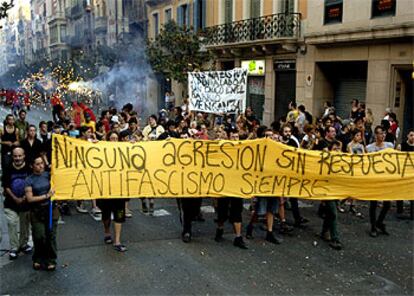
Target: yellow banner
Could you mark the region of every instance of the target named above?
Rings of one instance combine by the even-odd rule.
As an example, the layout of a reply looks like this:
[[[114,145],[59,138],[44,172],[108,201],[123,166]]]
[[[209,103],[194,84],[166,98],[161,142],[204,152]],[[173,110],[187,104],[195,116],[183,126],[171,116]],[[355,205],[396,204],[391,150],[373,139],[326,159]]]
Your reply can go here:
[[[177,140],[130,143],[98,142],[93,143],[54,134],[53,139],[52,166],[52,185],[56,193],[53,198],[57,200],[109,198],[131,198],[150,197],[157,198],[234,196],[248,198],[255,196],[272,196],[295,197],[307,199],[342,199],[350,197],[366,200],[414,200],[414,153],[401,152],[389,149],[376,153],[361,155],[355,155],[296,149],[268,139],[245,141],[223,141]]]

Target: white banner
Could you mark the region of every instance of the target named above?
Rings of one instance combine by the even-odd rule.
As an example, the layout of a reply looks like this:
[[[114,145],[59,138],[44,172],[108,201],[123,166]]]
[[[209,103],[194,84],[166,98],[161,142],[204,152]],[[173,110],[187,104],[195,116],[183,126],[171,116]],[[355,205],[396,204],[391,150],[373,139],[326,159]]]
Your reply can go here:
[[[188,72],[189,98],[189,111],[198,111],[217,114],[228,113],[243,113],[246,108],[247,78],[247,70],[244,69],[237,68],[229,71],[193,72]]]

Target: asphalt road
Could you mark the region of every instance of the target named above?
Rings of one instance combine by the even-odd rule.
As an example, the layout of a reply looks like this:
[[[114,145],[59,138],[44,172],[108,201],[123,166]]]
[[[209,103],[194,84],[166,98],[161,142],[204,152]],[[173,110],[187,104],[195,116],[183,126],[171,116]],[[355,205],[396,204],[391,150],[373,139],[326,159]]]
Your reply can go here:
[[[208,295],[226,294],[237,295],[267,294],[280,295],[413,295],[413,221],[401,221],[394,218],[394,207],[390,212],[387,223],[391,236],[380,236],[375,239],[368,236],[368,221],[348,214],[340,214],[339,228],[344,249],[336,252],[314,235],[320,231],[321,220],[316,217],[316,202],[306,202],[301,209],[305,216],[311,220],[305,229],[296,229],[290,236],[285,236],[282,245],[270,245],[263,240],[264,233],[257,224],[255,231],[255,239],[248,241],[249,250],[236,249],[232,244],[231,225],[226,225],[224,243],[214,242],[214,213],[205,213],[206,222],[195,222],[193,240],[189,245],[180,241],[180,224],[175,200],[156,200],[157,209],[165,210],[169,215],[150,217],[140,213],[138,200],[133,200],[131,206],[134,216],[124,224],[122,237],[129,250],[124,253],[119,253],[103,243],[103,228],[100,222],[96,222],[87,214],[78,214],[72,208],[72,216],[64,216],[65,224],[58,227],[58,268],[56,272],[32,271],[30,255],[22,255],[15,261],[9,261],[7,254],[0,257],[1,294],[19,294],[122,295],[130,294],[173,295],[185,294]],[[7,243],[3,238],[2,249],[7,248]],[[212,202],[206,199],[203,204],[207,206]],[[244,220],[248,220],[248,210],[244,214]],[[0,217],[1,224],[4,229],[4,217]],[[363,212],[367,215],[367,207],[362,207]]]

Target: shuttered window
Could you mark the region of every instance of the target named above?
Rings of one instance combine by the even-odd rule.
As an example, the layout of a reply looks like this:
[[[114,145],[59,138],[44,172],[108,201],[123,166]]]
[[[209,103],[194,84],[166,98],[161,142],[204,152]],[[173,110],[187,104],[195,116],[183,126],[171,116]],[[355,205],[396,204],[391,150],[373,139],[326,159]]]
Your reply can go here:
[[[233,20],[233,0],[225,0],[225,23],[231,23]]]
[[[251,18],[256,18],[260,17],[261,7],[261,0],[251,0]]]
[[[208,0],[194,0],[193,5],[193,26],[195,31],[201,30],[205,28],[206,24],[205,19],[206,21],[206,1]]]

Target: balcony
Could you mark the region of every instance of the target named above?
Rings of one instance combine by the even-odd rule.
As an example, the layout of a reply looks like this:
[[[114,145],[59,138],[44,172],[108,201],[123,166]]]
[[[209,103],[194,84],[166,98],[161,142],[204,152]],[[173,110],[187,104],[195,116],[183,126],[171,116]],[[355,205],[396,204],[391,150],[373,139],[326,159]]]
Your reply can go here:
[[[102,16],[104,17],[99,17],[95,18],[95,24],[94,29],[96,34],[105,34],[107,33],[107,29],[108,25],[107,22],[107,17]]]
[[[82,48],[82,47],[84,43],[84,37],[79,35],[73,35],[75,36],[71,36],[70,41],[70,46],[74,48]]]
[[[256,18],[243,20],[206,28],[205,36],[206,45],[207,47],[220,45],[226,45],[264,41],[291,39],[297,39],[300,35],[300,29],[301,13],[280,13]]]
[[[73,19],[77,19],[81,17],[82,17],[84,10],[84,8],[80,5],[76,5],[71,8],[71,18]]]
[[[59,21],[64,22],[66,21],[65,16],[66,15],[62,12],[57,12],[53,14],[52,15],[47,17],[48,24],[50,25],[55,22]]]

